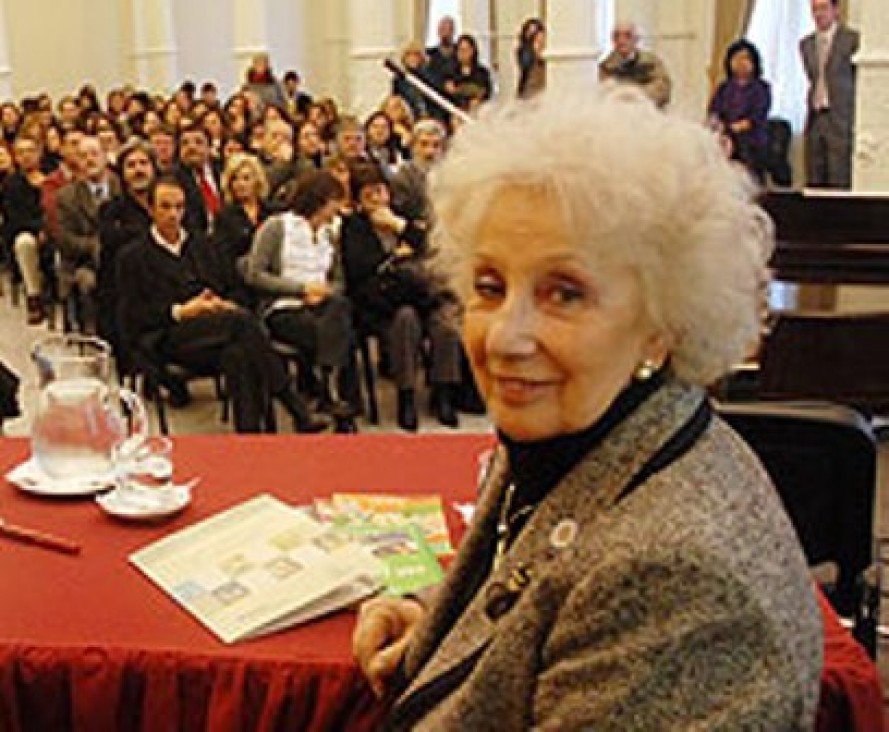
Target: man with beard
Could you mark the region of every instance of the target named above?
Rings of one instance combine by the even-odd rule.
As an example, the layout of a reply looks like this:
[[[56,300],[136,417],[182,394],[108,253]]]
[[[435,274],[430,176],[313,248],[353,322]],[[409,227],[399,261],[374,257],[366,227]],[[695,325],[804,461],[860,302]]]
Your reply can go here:
[[[106,202],[99,208],[99,234],[101,255],[97,273],[97,333],[110,343],[118,360],[118,366],[122,373],[127,373],[130,365],[122,351],[116,319],[118,292],[115,280],[118,255],[127,245],[145,235],[150,228],[151,220],[148,210],[148,193],[158,173],[150,144],[140,140],[134,140],[121,150],[118,159],[122,188],[122,194]]]

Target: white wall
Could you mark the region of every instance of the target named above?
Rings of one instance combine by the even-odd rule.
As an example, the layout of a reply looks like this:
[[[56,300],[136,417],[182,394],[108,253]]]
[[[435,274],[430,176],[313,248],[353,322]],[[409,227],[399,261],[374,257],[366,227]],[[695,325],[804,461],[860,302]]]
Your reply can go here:
[[[230,93],[237,84],[234,50],[235,44],[232,0],[173,0],[173,16],[176,47],[178,51],[178,72],[181,80],[190,79],[198,85],[207,80],[215,82],[223,94]]]
[[[119,0],[5,0],[9,57],[12,74],[12,93],[17,98],[45,91],[55,97],[78,88],[86,81],[93,82],[101,91],[132,78],[134,71],[131,52],[132,37],[127,6]]]

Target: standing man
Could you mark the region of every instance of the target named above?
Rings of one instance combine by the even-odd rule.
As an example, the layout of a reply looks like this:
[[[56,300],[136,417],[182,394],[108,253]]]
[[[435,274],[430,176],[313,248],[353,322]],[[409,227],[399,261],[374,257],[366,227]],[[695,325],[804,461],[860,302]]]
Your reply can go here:
[[[810,187],[851,189],[851,171],[855,114],[856,71],[852,58],[859,48],[860,36],[858,32],[841,24],[839,18],[839,0],[810,0],[816,31],[800,40],[800,51],[809,83],[805,137],[806,184]]]
[[[456,27],[454,18],[447,15],[440,19],[437,26],[439,44],[426,50],[426,60],[425,75],[433,87],[445,97],[449,97],[445,89],[447,82],[453,80],[458,71],[458,64],[456,56]],[[447,124],[451,113],[429,99],[428,104],[428,112],[442,123]]]
[[[623,21],[616,24],[612,32],[613,49],[599,65],[599,75],[600,81],[610,80],[637,85],[653,101],[658,108],[663,108],[670,102],[672,82],[664,63],[657,55],[650,51],[639,49],[640,33],[636,23]]]

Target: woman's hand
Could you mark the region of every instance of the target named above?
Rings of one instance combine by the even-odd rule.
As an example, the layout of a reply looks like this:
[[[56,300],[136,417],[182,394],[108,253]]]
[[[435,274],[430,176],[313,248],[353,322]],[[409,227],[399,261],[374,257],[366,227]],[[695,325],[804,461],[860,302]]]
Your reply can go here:
[[[381,696],[385,693],[388,681],[397,669],[416,626],[426,613],[422,603],[411,599],[381,597],[364,602],[359,609],[358,620],[353,636],[353,653],[376,695]]]
[[[400,234],[405,230],[407,223],[405,219],[396,215],[389,206],[382,205],[369,213],[369,217],[375,229],[388,231],[395,234]]]

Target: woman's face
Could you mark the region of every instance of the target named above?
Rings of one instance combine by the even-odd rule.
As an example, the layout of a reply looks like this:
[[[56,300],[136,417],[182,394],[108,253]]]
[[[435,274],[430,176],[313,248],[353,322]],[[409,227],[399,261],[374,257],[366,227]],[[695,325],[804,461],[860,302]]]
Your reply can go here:
[[[48,152],[55,153],[59,152],[61,145],[61,138],[58,130],[54,127],[49,127],[46,131],[44,141],[45,147]]]
[[[515,186],[497,194],[482,219],[470,254],[471,286],[466,298],[463,339],[475,377],[495,425],[511,438],[524,441],[544,439],[583,430],[599,419],[632,377],[635,368],[646,358],[659,358],[658,339],[644,312],[642,291],[636,275],[626,266],[602,265],[578,243],[577,236],[565,228],[558,208],[550,198]]]
[[[360,189],[358,202],[363,211],[369,214],[380,208],[388,205],[390,200],[388,187],[382,183],[364,186]]]
[[[213,139],[220,139],[223,135],[223,124],[221,116],[216,113],[209,113],[204,118],[204,127]]]
[[[368,143],[375,146],[383,146],[388,143],[390,136],[390,126],[386,118],[381,115],[376,115],[370,122],[367,127],[367,135]]]
[[[470,42],[464,39],[457,44],[456,53],[458,62],[462,65],[470,65],[474,61],[475,55],[475,50]]]
[[[730,68],[734,77],[746,79],[751,77],[753,73],[753,61],[749,52],[745,50],[740,50],[733,55],[730,60]]]
[[[239,202],[247,201],[256,198],[257,190],[257,181],[253,169],[248,165],[241,165],[235,172],[231,180],[231,189],[233,198]]]

